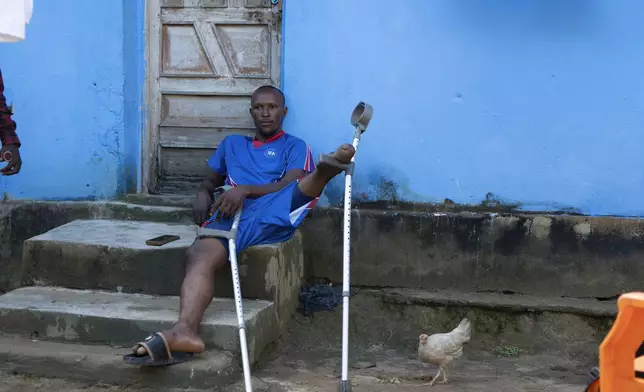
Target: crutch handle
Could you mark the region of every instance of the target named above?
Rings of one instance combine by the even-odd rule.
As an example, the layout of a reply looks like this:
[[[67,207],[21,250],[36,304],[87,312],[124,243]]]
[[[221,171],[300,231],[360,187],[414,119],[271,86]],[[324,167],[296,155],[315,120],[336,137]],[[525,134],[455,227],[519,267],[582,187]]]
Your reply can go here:
[[[198,239],[203,238],[221,238],[231,240],[236,240],[237,231],[239,224],[242,209],[240,208],[236,213],[234,217],[232,226],[229,231],[224,230],[212,229],[204,227],[198,226],[197,225],[196,236]],[[215,198],[224,192],[232,188],[233,187],[225,185],[217,188],[214,192],[213,198]]]
[[[237,230],[231,230],[229,231],[213,229],[197,226],[197,238],[215,238],[234,239],[236,238]]]

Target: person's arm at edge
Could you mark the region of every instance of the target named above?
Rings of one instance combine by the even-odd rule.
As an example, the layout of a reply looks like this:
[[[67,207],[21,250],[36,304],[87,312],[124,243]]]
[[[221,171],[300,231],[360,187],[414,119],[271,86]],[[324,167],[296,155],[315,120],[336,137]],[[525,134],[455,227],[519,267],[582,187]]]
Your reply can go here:
[[[21,144],[16,132],[16,123],[11,119],[12,112],[7,106],[4,94],[4,85],[1,70],[0,72],[0,142],[2,146],[13,145],[19,148]]]

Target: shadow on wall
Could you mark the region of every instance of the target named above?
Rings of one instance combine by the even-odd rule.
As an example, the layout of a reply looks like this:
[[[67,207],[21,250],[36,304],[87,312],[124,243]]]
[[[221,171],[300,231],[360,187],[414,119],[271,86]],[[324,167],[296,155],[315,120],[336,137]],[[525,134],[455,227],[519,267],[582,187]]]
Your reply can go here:
[[[434,211],[436,207],[445,206],[453,209],[457,205],[450,199],[432,199],[411,190],[409,177],[402,172],[394,169],[382,166],[365,173],[360,173],[357,169],[354,175],[352,200],[354,204],[364,207],[385,208],[398,207],[423,210],[429,209]],[[334,178],[325,188],[324,195],[329,206],[342,207],[344,202],[345,180],[344,174]],[[488,192],[479,204],[461,205],[463,209],[468,208],[491,210],[501,209],[505,211],[511,211],[518,208],[519,204],[501,200],[491,192]],[[420,177],[419,182],[424,180]]]
[[[353,178],[353,189],[352,200],[357,203],[372,202],[397,202],[405,200],[417,200],[426,198],[421,195],[413,193],[406,184],[409,182],[408,178],[404,173],[400,172],[393,174],[394,169],[386,169],[381,167],[372,170],[366,173],[361,173],[357,168]],[[345,182],[345,178],[343,174],[334,178],[326,187],[324,193],[330,206],[342,206],[344,200]],[[429,204],[433,200],[427,200]]]
[[[355,207],[369,209],[391,209],[425,211],[458,212],[464,211],[479,212],[522,212],[579,215],[584,215],[578,208],[552,203],[537,202],[533,203],[523,203],[506,199],[492,192],[488,192],[479,199],[469,203],[456,203],[449,198],[439,199],[430,199],[411,190],[410,181],[406,174],[393,170],[378,169],[362,175],[356,171],[353,181],[352,203]],[[325,189],[321,205],[342,208],[344,202],[345,176],[341,175],[333,179]]]
[[[354,192],[352,196],[354,201],[359,202],[390,201],[395,202],[404,200],[431,203],[439,200],[429,198],[425,195],[413,191],[409,177],[405,172],[390,165],[361,165],[359,158],[356,158],[356,169],[353,178],[353,188]],[[325,188],[324,194],[328,199],[330,205],[341,205],[343,202],[345,182],[344,174],[336,177]],[[416,181],[429,183],[429,181],[421,176]]]

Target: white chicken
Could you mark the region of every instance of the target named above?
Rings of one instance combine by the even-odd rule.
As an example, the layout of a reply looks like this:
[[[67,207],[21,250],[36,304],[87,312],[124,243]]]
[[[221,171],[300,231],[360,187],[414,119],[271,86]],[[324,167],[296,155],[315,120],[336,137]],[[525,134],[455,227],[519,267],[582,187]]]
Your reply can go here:
[[[447,365],[462,356],[463,352],[463,345],[471,340],[471,322],[465,317],[456,328],[448,333],[439,333],[429,336],[423,333],[419,336],[418,359],[423,362],[435,365],[439,367],[437,374],[428,385],[433,386],[441,373],[443,374],[442,381],[437,383],[448,384],[447,374]]]

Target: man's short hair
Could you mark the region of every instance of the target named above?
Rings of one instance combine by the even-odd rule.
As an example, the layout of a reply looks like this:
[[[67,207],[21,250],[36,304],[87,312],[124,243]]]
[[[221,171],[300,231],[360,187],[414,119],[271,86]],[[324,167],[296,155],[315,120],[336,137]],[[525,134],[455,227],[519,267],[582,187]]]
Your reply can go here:
[[[265,85],[258,87],[253,93],[251,99],[253,102],[256,95],[257,94],[261,92],[269,92],[269,91],[277,94],[281,97],[283,106],[285,106],[285,97],[282,91],[278,88],[274,86],[270,85]]]

